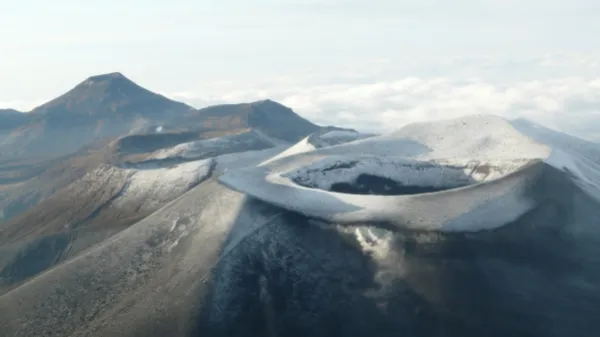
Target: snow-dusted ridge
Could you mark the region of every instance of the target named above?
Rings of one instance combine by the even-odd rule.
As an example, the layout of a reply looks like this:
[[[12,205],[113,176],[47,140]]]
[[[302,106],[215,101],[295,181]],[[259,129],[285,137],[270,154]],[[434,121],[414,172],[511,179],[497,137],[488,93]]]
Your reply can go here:
[[[355,139],[359,137],[359,132],[358,132],[354,130],[333,130],[327,132],[320,136],[325,139],[338,138],[344,138]]]
[[[125,169],[131,175],[123,192],[121,197],[115,200],[115,205],[125,207],[127,203],[133,200],[143,200],[143,209],[153,209],[161,206],[166,202],[172,200],[191,188],[204,180],[210,173],[215,164],[213,159],[202,160],[187,162],[167,167],[160,167],[141,169]]]
[[[201,159],[228,153],[243,152],[253,150],[260,150],[276,146],[285,145],[285,142],[281,141],[269,136],[258,130],[251,130],[246,132],[214,138],[206,139],[183,143],[170,148],[159,150],[152,154],[149,159],[165,159],[177,157],[188,160],[195,159]]]
[[[316,149],[317,147],[309,141],[311,137],[306,137],[297,143],[291,146],[283,151],[261,163],[259,166],[263,166],[276,161],[282,158],[288,157],[303,153],[310,152]]]
[[[210,176],[215,166],[215,160],[211,159],[191,161],[167,166],[149,165],[144,165],[134,168],[103,165],[88,174],[79,181],[74,183],[81,189],[89,188],[94,189],[106,189],[108,186],[99,186],[95,187],[91,184],[110,183],[119,185],[121,190],[111,203],[113,207],[124,209],[135,207],[140,211],[154,211],[200,183]],[[116,176],[123,177],[122,179],[108,179]]]
[[[353,130],[330,130],[332,131],[327,131],[321,134],[314,134],[306,137],[275,156],[272,157],[260,164],[262,166],[272,162],[274,162],[282,158],[312,151],[316,149],[341,145],[342,144],[346,144],[371,137],[372,135],[360,133]]]
[[[229,171],[219,180],[230,187],[272,204],[316,218],[339,223],[379,222],[398,227],[420,230],[463,231],[476,231],[496,228],[515,220],[536,206],[541,198],[531,192],[553,170],[564,171],[572,182],[593,197],[600,198],[600,163],[590,155],[600,153],[593,145],[573,147],[578,140],[574,138],[557,136],[551,130],[541,134],[532,135],[501,118],[492,116],[472,116],[463,118],[429,123],[412,124],[391,134],[361,140],[337,146],[311,149],[306,139],[261,166]],[[354,183],[362,173],[393,180],[400,185],[449,188],[445,191],[410,195],[360,195],[327,191],[338,182]]]

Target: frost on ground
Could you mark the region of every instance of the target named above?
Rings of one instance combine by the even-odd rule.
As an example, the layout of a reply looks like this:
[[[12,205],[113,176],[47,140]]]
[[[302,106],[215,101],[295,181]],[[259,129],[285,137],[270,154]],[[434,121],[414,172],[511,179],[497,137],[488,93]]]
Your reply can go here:
[[[266,165],[269,163],[279,160],[279,159],[303,153],[310,152],[316,149],[317,147],[309,142],[310,137],[306,137],[297,143],[288,148],[274,156],[261,163],[260,166]]]
[[[461,118],[425,123],[415,123],[407,126],[387,136],[396,139],[409,139],[427,147],[431,150],[419,157],[424,158],[442,158],[460,160],[467,158],[471,160],[485,160],[492,159],[501,160],[506,159],[545,158],[549,156],[551,149],[547,144],[541,143],[520,132],[503,119],[499,117],[489,116],[471,116]]]
[[[248,132],[232,135],[183,143],[170,148],[157,151],[151,157],[151,159],[166,159],[176,157],[180,157],[186,159],[200,159],[228,153],[241,152],[252,150],[259,150],[279,145],[283,142],[267,136],[259,131],[253,130]]]
[[[358,140],[372,137],[374,134],[361,133],[357,131],[353,130],[332,130],[319,135],[318,137],[321,141],[326,143],[330,146],[345,143],[352,142]]]
[[[554,131],[526,120],[521,119],[511,121],[511,125],[538,142],[547,144],[552,147],[552,151],[550,155],[546,160],[547,163],[571,175],[576,179],[576,183],[589,194],[600,200],[600,144],[589,142],[560,132]]]
[[[268,159],[286,150],[289,146],[278,146],[276,147],[261,150],[240,152],[221,155],[215,158],[216,162],[216,171],[223,172],[227,170],[236,169],[247,167],[256,166]]]
[[[131,175],[121,196],[115,200],[115,205],[120,206],[124,206],[128,203],[134,200],[138,201],[143,200],[143,204],[141,209],[153,209],[161,206],[165,203],[179,196],[191,188],[204,180],[210,173],[214,164],[213,159],[207,159],[183,163],[168,167],[160,167],[145,169],[126,169]]]
[[[361,133],[351,130],[335,130],[320,134],[314,134],[306,137],[297,143],[289,147],[277,155],[272,157],[260,164],[261,166],[278,160],[282,158],[309,152],[317,149],[341,145],[349,143],[366,138],[371,137],[371,135]]]
[[[531,188],[547,171],[546,167],[551,166],[568,173],[569,177],[592,194],[598,195],[600,176],[599,162],[583,158],[580,145],[575,152],[572,140],[559,137],[550,132],[542,139],[515,127],[502,118],[490,116],[472,116],[457,119],[428,123],[412,124],[391,134],[359,140],[350,143],[329,147],[317,148],[306,138],[283,153],[255,167],[229,171],[219,179],[227,185],[261,200],[316,218],[341,223],[351,223],[381,221],[397,226],[427,230],[456,231],[475,231],[494,228],[512,221],[534,207],[537,201],[531,195]],[[374,178],[386,180],[380,188],[366,188],[362,185],[374,184]],[[420,189],[390,191],[399,186],[424,187]]]
[[[352,139],[357,139],[360,135],[357,131],[353,130],[332,130],[321,135],[322,138],[327,139],[343,138]]]

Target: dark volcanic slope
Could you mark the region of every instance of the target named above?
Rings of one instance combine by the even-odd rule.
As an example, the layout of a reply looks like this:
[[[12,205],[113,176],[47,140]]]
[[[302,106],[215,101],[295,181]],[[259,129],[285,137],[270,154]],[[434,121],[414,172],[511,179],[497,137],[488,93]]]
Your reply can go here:
[[[317,336],[355,336],[464,337],[496,336],[535,337],[593,336],[600,327],[600,273],[597,269],[600,235],[595,225],[599,223],[598,202],[584,193],[561,172],[546,166],[535,179],[530,192],[538,206],[518,219],[496,230],[473,233],[456,233],[389,231],[367,224],[347,227],[317,222],[246,197],[212,181],[205,182],[165,208],[128,229],[102,245],[0,297],[0,322],[5,336],[146,336]]]

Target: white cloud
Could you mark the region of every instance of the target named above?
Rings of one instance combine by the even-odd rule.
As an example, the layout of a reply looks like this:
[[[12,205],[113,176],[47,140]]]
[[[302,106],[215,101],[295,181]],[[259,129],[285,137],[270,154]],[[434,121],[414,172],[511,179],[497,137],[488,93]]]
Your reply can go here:
[[[412,122],[453,117],[472,114],[494,114],[510,118],[523,117],[531,119],[550,127],[591,139],[600,141],[600,71],[597,66],[600,59],[587,55],[563,55],[559,56],[547,56],[525,60],[510,60],[500,62],[488,59],[454,60],[444,65],[445,71],[438,71],[438,77],[422,71],[420,76],[407,76],[405,70],[394,67],[392,62],[372,62],[372,68],[356,66],[355,70],[361,69],[362,74],[337,72],[344,76],[301,76],[296,79],[290,77],[246,83],[232,82],[222,82],[213,86],[206,86],[174,96],[196,106],[202,106],[226,102],[244,102],[270,98],[289,106],[302,115],[318,123],[338,125],[372,131],[388,131]],[[347,64],[342,69],[350,69]]]

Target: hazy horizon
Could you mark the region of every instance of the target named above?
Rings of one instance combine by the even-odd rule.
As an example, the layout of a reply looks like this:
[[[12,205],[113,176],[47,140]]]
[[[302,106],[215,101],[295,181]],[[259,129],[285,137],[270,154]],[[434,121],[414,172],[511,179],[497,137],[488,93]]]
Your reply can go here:
[[[26,0],[5,5],[1,14],[0,78],[0,108],[30,109],[62,94],[89,76],[118,71],[144,87],[198,108],[212,104],[245,102],[269,98],[289,106],[302,115],[319,123],[382,131],[398,128],[406,123],[471,114],[494,114],[510,118],[523,117],[589,139],[600,140],[600,127],[595,126],[600,119],[600,48],[593,43],[600,26],[600,5],[590,0],[575,0],[567,4],[557,1],[459,1],[452,4],[437,0],[412,3],[405,1],[310,1],[228,0],[215,3],[186,1],[154,2],[105,0],[82,4],[71,0],[49,2]]]

